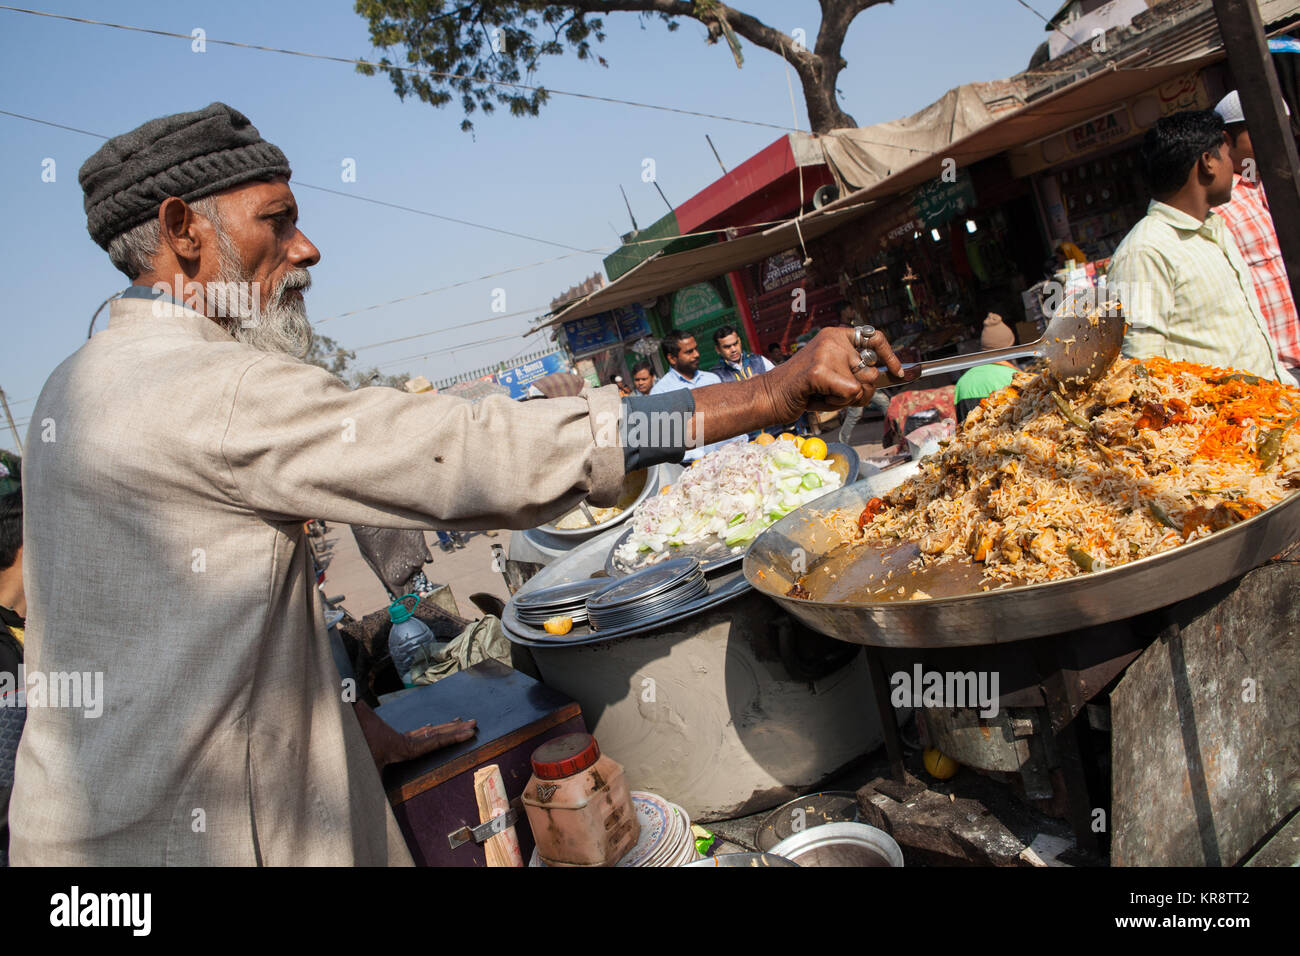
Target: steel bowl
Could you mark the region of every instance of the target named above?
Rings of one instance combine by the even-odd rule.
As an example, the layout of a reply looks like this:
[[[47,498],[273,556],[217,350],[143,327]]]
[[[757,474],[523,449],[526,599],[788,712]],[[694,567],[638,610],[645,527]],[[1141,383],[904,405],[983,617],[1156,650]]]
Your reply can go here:
[[[783,840],[769,851],[773,855],[784,857],[804,867],[904,867],[904,862],[900,846],[890,835],[879,829],[863,823],[832,823],[812,827]]]
[[[663,468],[667,467],[662,465],[630,472],[625,476],[618,504],[623,509],[620,513],[598,524],[572,529],[559,529],[554,522],[572,513],[582,514],[578,507],[558,517],[553,521],[541,525],[535,530],[563,539],[584,539],[608,530],[627,520],[641,502],[657,492],[664,480]]]

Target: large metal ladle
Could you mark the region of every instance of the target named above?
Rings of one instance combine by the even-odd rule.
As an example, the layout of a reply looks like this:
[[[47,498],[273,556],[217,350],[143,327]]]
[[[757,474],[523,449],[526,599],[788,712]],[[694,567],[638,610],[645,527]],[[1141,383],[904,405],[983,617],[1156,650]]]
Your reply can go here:
[[[883,366],[876,369],[881,375],[876,388],[886,388],[934,375],[963,371],[976,366],[1018,359],[1037,358],[1046,360],[1048,375],[1058,383],[1086,385],[1100,378],[1120,354],[1125,327],[1119,304],[1111,301],[1085,311],[1065,303],[1055,312],[1042,337],[1031,343],[903,366],[903,378],[894,378]],[[868,364],[874,364],[877,358],[873,349],[862,349],[861,358]]]

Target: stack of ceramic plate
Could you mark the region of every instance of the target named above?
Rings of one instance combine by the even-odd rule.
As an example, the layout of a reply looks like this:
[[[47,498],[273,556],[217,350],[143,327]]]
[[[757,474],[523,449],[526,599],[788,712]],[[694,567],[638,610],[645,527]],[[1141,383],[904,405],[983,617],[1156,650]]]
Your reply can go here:
[[[609,587],[609,578],[597,578],[567,583],[537,590],[526,594],[517,595],[513,600],[516,613],[521,622],[539,628],[548,620],[554,617],[571,617],[575,626],[588,620],[586,602],[589,597]]]
[[[656,565],[626,577],[589,598],[586,603],[587,615],[593,629],[607,629],[632,625],[655,617],[707,594],[708,586],[699,562],[693,558],[680,558]]]
[[[653,793],[642,791],[632,791],[631,796],[641,829],[639,841],[616,865],[620,867],[676,867],[699,859],[692,832],[690,819],[683,808]]]
[[[653,793],[641,791],[631,791],[632,802],[640,827],[638,842],[615,865],[619,867],[677,867],[702,858],[696,850],[689,817],[683,808]],[[529,867],[545,867],[535,848],[529,863]]]

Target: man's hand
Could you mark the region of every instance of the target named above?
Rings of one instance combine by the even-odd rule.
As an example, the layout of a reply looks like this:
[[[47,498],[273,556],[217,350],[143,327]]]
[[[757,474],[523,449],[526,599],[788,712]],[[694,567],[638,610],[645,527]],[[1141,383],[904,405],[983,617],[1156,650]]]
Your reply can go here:
[[[793,421],[806,410],[823,411],[839,409],[848,406],[865,406],[870,402],[880,375],[875,365],[883,364],[893,378],[887,385],[905,381],[900,361],[881,331],[875,330],[864,345],[876,352],[877,360],[860,369],[859,349],[855,347],[855,329],[841,327],[824,329],[806,346],[784,363],[756,380],[767,385],[775,416],[769,424],[779,424]]]
[[[377,767],[381,772],[386,765],[414,759],[435,750],[468,740],[476,734],[476,720],[459,720],[437,725],[427,725],[409,733],[399,733],[386,723],[364,702],[359,701],[353,706]]]
[[[890,385],[913,379],[916,373],[904,377],[901,364],[882,332],[876,330],[864,344],[877,353],[877,360],[862,368],[853,328],[837,327],[822,330],[813,341],[784,363],[767,372],[746,380],[694,389],[695,412],[690,433],[696,446],[718,441],[766,427],[794,422],[805,410],[830,410],[851,406],[864,406],[870,402],[880,375],[875,366],[882,363],[890,374]]]

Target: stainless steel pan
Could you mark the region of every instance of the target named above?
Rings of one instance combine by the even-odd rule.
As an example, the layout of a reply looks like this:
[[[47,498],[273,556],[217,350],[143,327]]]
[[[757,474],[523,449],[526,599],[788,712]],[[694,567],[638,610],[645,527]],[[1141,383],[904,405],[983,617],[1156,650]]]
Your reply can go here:
[[[1300,537],[1300,491],[1247,521],[1173,550],[1110,569],[1055,582],[981,591],[979,569],[947,565],[929,577],[910,579],[903,585],[908,593],[920,586],[932,599],[841,603],[837,601],[786,597],[795,580],[803,576],[815,597],[849,589],[840,575],[875,573],[905,566],[916,553],[913,543],[886,549],[863,546],[850,558],[837,550],[842,542],[821,519],[840,508],[855,518],[870,498],[882,494],[918,470],[914,463],[884,472],[832,493],[782,519],[758,537],[745,556],[743,571],[750,584],[814,629],[844,641],[868,645],[921,648],[1004,643],[1121,620],[1192,597],[1259,566]]]

